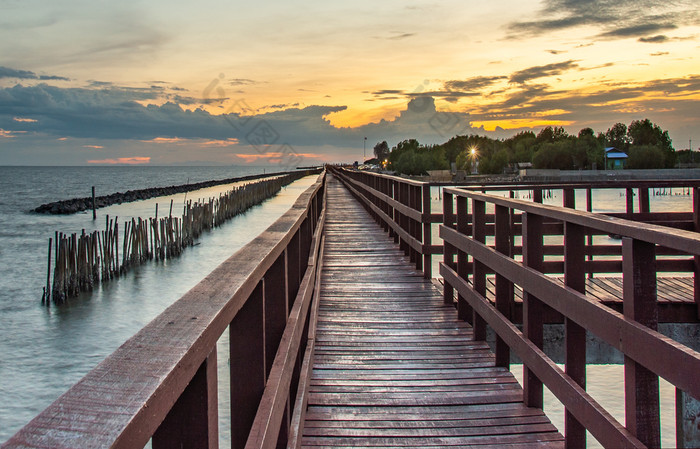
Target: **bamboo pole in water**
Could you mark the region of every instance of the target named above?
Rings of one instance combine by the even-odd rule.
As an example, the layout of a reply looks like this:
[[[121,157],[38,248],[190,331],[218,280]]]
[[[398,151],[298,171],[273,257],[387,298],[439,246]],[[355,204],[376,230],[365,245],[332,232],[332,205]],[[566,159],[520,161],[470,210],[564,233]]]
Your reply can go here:
[[[48,263],[47,276],[46,285],[43,298],[42,299],[42,303],[48,304],[50,303],[51,291],[50,283],[51,277],[51,263],[52,241],[50,237],[48,247]]]
[[[105,230],[88,233],[83,229],[79,235],[75,233],[70,235],[56,232],[53,239],[49,238],[47,282],[42,299],[48,305],[51,299],[58,304],[83,292],[92,290],[96,284],[107,281],[126,273],[131,269],[153,259],[162,261],[179,256],[186,247],[194,245],[196,240],[205,232],[220,226],[226,221],[277,193],[283,187],[306,174],[302,173],[259,181],[236,187],[214,198],[184,201],[182,217],[172,217],[173,202],[172,198],[168,217],[158,217],[158,203],[156,205],[154,218],[143,219],[139,217],[124,222],[123,236],[120,240],[118,217],[111,219],[108,214],[105,218]],[[53,280],[51,284],[51,249],[54,253]],[[120,264],[120,246],[122,251]]]

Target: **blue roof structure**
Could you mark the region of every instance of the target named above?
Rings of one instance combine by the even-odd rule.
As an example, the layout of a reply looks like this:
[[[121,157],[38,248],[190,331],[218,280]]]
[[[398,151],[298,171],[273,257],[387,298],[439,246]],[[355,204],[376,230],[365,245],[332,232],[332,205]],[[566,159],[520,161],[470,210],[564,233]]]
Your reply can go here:
[[[615,147],[609,147],[605,148],[606,157],[609,159],[625,159],[629,157],[626,153],[618,151]]]

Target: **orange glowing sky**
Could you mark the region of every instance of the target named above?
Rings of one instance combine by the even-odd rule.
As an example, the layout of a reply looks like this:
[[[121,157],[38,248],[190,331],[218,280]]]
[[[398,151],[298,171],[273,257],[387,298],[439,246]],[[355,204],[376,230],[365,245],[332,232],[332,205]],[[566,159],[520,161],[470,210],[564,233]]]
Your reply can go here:
[[[146,160],[152,164],[187,163],[256,163],[276,160],[275,153],[290,153],[307,162],[353,160],[362,154],[365,136],[369,148],[383,139],[392,144],[411,137],[423,143],[441,143],[456,134],[477,133],[503,138],[525,129],[538,130],[546,125],[563,126],[572,134],[586,126],[602,132],[616,123],[648,118],[669,131],[677,149],[687,148],[691,139],[700,145],[700,52],[700,2],[691,0],[661,3],[647,0],[566,0],[478,2],[472,1],[412,2],[400,1],[340,3],[311,1],[231,2],[208,0],[200,2],[90,2],[83,0],[49,3],[30,0],[1,2],[0,21],[0,164],[64,163],[81,165],[90,161]]]

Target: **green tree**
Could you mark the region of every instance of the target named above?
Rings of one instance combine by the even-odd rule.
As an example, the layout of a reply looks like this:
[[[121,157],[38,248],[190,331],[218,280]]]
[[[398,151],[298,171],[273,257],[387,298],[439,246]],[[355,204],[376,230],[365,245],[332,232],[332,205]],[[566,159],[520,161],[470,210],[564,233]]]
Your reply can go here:
[[[626,167],[630,169],[656,169],[665,167],[665,156],[662,149],[655,145],[636,145],[631,147],[630,146]]]
[[[392,149],[389,155],[389,160],[392,165],[397,161],[402,154],[409,151],[413,151],[417,150],[420,145],[416,139],[408,139],[400,142]]]
[[[606,145],[614,147],[622,151],[627,151],[630,141],[627,130],[627,126],[622,123],[617,123],[613,125],[613,127],[609,128],[605,134],[606,141]]]
[[[659,126],[653,123],[648,119],[636,120],[631,123],[628,129],[628,138],[632,146],[638,147],[645,146],[653,146],[659,148],[662,153],[662,159],[663,163],[660,167],[670,168],[674,166],[676,159],[675,151],[672,146],[672,142],[667,131],[662,130]]]
[[[438,145],[434,146],[422,147],[414,138],[400,142],[389,154],[389,159],[391,162],[391,168],[400,174],[413,175],[426,175],[428,170],[434,170],[449,169],[449,164],[445,156],[445,151],[443,147]]]
[[[578,134],[578,138],[580,139],[585,138],[595,138],[595,134],[593,129],[589,127],[580,130]]]
[[[378,143],[374,146],[374,154],[376,158],[380,161],[382,161],[386,160],[389,154],[390,150],[387,141],[383,141]]]
[[[536,139],[536,143],[540,144],[545,143],[550,143],[567,138],[569,136],[566,132],[563,127],[555,127],[547,126],[541,130]]]
[[[506,148],[502,148],[488,158],[485,158],[479,161],[479,172],[486,174],[501,174],[508,165],[510,161],[510,153]]]
[[[594,131],[590,128],[584,128],[579,133],[574,145],[575,159],[576,168],[588,168],[592,169],[595,163],[596,168],[602,168],[604,164],[604,153],[603,144],[600,139],[596,137]],[[584,153],[585,155],[585,162],[584,159]]]
[[[539,150],[535,154],[533,158],[533,167],[541,169],[552,169],[569,170],[574,168],[573,147],[573,141],[569,140],[561,140],[556,142],[543,144]]]

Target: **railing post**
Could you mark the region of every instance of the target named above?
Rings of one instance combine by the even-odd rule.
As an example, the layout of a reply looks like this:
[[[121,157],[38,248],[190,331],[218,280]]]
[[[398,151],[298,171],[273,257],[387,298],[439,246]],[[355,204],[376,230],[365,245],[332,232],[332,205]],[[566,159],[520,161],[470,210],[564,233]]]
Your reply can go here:
[[[399,201],[402,205],[406,206],[408,202],[407,200],[408,196],[408,186],[404,183],[400,182],[398,183],[399,195]],[[398,223],[402,230],[408,233],[408,217],[402,213],[399,212],[399,219]],[[410,261],[413,262],[413,260],[410,246],[408,244],[405,240],[400,238],[400,247],[409,258]]]
[[[387,178],[382,178],[383,192],[387,197],[392,198],[392,186],[391,181]],[[388,217],[393,218],[393,210],[388,201],[384,201],[384,211]],[[390,237],[393,237],[393,231],[388,222],[383,225],[386,232],[387,230]]]
[[[399,194],[397,186],[398,185],[396,180],[390,180],[390,197],[395,201],[399,201]],[[399,224],[400,217],[400,213],[396,209],[392,207],[392,213],[389,215],[393,218],[393,222]],[[391,227],[389,230],[389,235],[394,238],[394,243],[399,243],[399,238],[397,233]]]
[[[543,201],[543,192],[541,188],[535,188],[533,191],[533,201],[537,203],[542,203]]]
[[[696,312],[699,319],[700,317],[700,256],[695,255],[694,258],[694,299],[696,306]],[[693,216],[694,232],[700,232],[700,187],[693,187]]]
[[[650,206],[649,187],[638,187],[638,197],[639,195],[638,201],[639,213],[650,213]]]
[[[531,213],[523,212],[522,220],[523,261],[525,265],[538,271],[543,271],[543,250],[542,217]],[[543,305],[541,301],[526,291],[523,291],[523,335],[539,348],[543,347]],[[543,386],[541,381],[528,367],[524,366],[523,380],[524,398],[525,406],[543,408]]]
[[[218,410],[217,387],[217,361],[216,346],[202,364],[188,385],[152,437],[152,448],[157,449],[177,447],[194,448],[207,448],[214,449],[218,448]]]
[[[626,219],[631,219],[630,215],[634,213],[634,192],[632,188],[627,188],[626,191],[626,212],[627,216]]]
[[[591,232],[587,232],[586,237],[586,246],[588,249],[586,259],[589,263],[593,261],[593,256],[591,252],[593,245],[593,236]],[[592,190],[591,188],[586,188],[586,210],[591,213],[593,209]],[[589,280],[593,278],[594,274],[592,270],[587,272]]]
[[[260,402],[264,391],[266,380],[264,332],[264,286],[262,280],[255,289],[229,326],[230,352],[230,364],[231,424],[231,445],[232,449],[244,448]]]
[[[625,237],[622,240],[623,268],[623,307],[625,317],[638,322],[654,330],[657,330],[658,316],[657,306],[655,245]],[[625,357],[625,413],[627,429],[648,447],[660,447],[659,385],[658,376],[629,357]]]
[[[563,207],[574,209],[575,209],[575,190],[573,189],[567,188],[569,189],[563,189]]]
[[[463,235],[467,235],[468,227],[467,202],[467,198],[461,196],[457,196],[456,204],[457,208],[456,226],[459,233]],[[463,296],[458,294],[457,304],[458,318],[471,324],[473,323],[472,308]],[[468,267],[468,255],[463,250],[457,250],[457,271],[460,278],[467,280],[469,276]]]
[[[431,203],[431,186],[425,183],[422,187],[422,216],[423,238],[423,245],[425,253],[423,256],[423,270],[425,279],[432,279],[432,251],[431,247],[432,243]]]
[[[444,192],[443,197],[443,224],[447,227],[454,228],[455,224],[453,194]],[[455,247],[446,241],[443,241],[444,248],[443,251],[443,260],[446,265],[454,269],[456,268],[454,259],[456,252]],[[454,289],[451,284],[445,282],[444,287],[444,303],[450,305],[454,304]]]
[[[306,270],[311,248],[310,248],[313,232],[311,225],[311,217],[308,215],[302,222],[298,231],[299,235],[300,254],[299,261],[299,265],[300,279],[303,275]]]
[[[572,289],[585,294],[585,272],[583,268],[585,261],[585,231],[582,226],[566,222],[564,226],[564,268],[565,284]],[[565,317],[565,371],[573,380],[585,389],[586,385],[586,330],[570,319]],[[565,414],[566,444],[566,449],[582,449],[586,447],[586,430],[568,409]]]
[[[286,257],[286,266],[287,288],[288,307],[287,312],[291,311],[294,302],[296,298],[301,280],[300,265],[300,240],[299,231],[296,231],[285,251]]]
[[[421,197],[422,189],[418,186],[409,186],[410,198],[410,207],[415,211],[420,212],[422,204]],[[418,241],[422,241],[422,220],[417,220],[410,218],[410,235]],[[414,256],[414,260],[416,269],[422,271],[423,269],[423,257],[422,253],[412,247],[411,246],[412,253]]]
[[[476,241],[482,243],[486,243],[486,224],[485,201],[472,200],[472,238]],[[486,298],[486,266],[475,258],[472,259],[473,276],[473,287],[476,292]],[[473,316],[472,322],[473,332],[473,339],[476,341],[484,341],[486,338],[486,322],[476,311],[472,310]]]
[[[510,209],[505,206],[496,205],[495,210],[495,250],[512,258],[510,241],[512,241],[510,217]],[[504,315],[508,320],[512,320],[513,290],[513,284],[506,278],[500,274],[496,274],[495,289],[495,301],[496,309]],[[509,368],[510,364],[510,347],[498,336],[496,336],[496,366]]]
[[[265,362],[266,368],[265,375],[268,376],[278,348],[282,336],[285,328],[289,311],[289,302],[287,296],[287,278],[285,274],[286,270],[285,263],[286,263],[284,252],[278,258],[265,275],[264,280],[264,298],[265,344]]]

